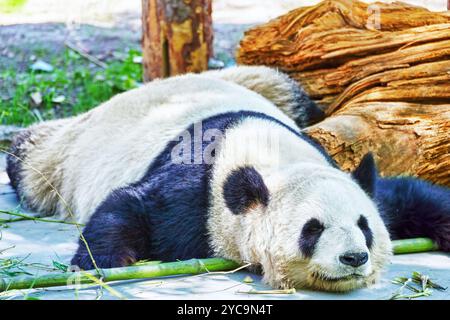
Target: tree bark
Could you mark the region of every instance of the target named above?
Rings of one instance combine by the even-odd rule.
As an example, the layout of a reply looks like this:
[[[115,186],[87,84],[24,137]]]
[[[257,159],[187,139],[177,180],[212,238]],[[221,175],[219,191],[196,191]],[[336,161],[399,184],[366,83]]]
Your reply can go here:
[[[369,151],[373,152],[378,166],[381,170],[382,175],[389,176],[405,174],[417,176],[444,185],[450,186],[450,141],[449,137],[450,129],[450,104],[432,105],[398,102],[355,102],[319,123],[305,129],[306,133],[313,137],[323,145],[328,152],[344,170],[353,170],[359,163],[362,157]]]
[[[211,15],[211,0],[142,0],[142,18],[143,34],[142,39],[144,74],[144,80],[148,81],[153,79],[171,76],[188,72],[200,72],[207,69],[209,58],[212,54],[212,43],[213,35]]]
[[[437,13],[398,2],[390,4],[377,3],[369,5],[362,2],[350,0],[326,0],[315,6],[300,8],[246,32],[237,54],[238,62],[244,64],[261,64],[278,67],[297,81],[325,112],[327,119],[304,130],[318,140],[344,169],[352,171],[366,152],[373,151],[382,175],[412,174],[450,187],[450,12]]]

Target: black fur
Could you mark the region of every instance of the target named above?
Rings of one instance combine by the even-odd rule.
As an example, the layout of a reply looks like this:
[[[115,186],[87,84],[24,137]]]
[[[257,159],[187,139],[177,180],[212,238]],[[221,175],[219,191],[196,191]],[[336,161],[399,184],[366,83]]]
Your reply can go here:
[[[295,114],[293,119],[300,128],[304,128],[319,122],[325,118],[325,114],[322,109],[318,107],[316,103],[311,99],[302,87],[298,85],[298,83],[286,75],[286,80],[291,84],[292,88],[292,93],[294,97],[295,105],[293,112]]]
[[[20,190],[18,190],[21,177],[22,163],[25,157],[23,153],[23,149],[21,148],[24,142],[28,141],[31,135],[30,131],[25,129],[21,131],[15,135],[12,141],[11,146],[8,151],[11,154],[7,154],[6,160],[7,162],[7,168],[6,170],[12,187],[17,191],[19,196]]]
[[[223,195],[227,206],[233,214],[240,214],[245,213],[248,209],[254,205],[261,204],[267,207],[269,200],[269,192],[260,174],[252,167],[242,167],[231,172],[224,183],[223,190]]]
[[[145,212],[146,206],[143,202],[142,195],[137,193],[132,188],[123,188],[113,192],[108,198],[97,210],[86,227],[83,232],[84,237],[95,260],[98,267],[118,267],[131,264],[137,261],[151,257],[150,250],[151,244],[149,215]],[[86,270],[94,268],[92,260],[82,240],[80,240],[80,245],[76,253],[71,262],[72,265],[77,265]]]
[[[367,219],[362,215],[361,215],[357,223],[358,226],[361,230],[364,235],[368,249],[371,249],[373,242],[373,235],[372,231],[369,226]]]
[[[377,176],[377,172],[374,159],[371,153],[369,153],[364,156],[359,165],[352,174],[352,176],[358,183],[363,190],[371,197],[373,198],[376,181]]]
[[[368,154],[363,159],[362,164],[364,171],[371,175],[374,173],[374,199],[378,206],[381,215],[387,227],[392,239],[398,239],[420,237],[428,237],[436,241],[440,249],[444,251],[450,251],[450,189],[446,187],[435,185],[431,183],[417,178],[409,177],[397,177],[383,178],[378,175],[372,155]],[[358,168],[357,171],[363,170]]]
[[[306,222],[302,229],[301,234],[299,240],[299,246],[301,251],[306,258],[310,258],[313,254],[317,243],[321,235],[324,230],[324,225],[317,219],[313,218]]]
[[[203,161],[199,164],[176,164],[171,159],[172,150],[180,141],[172,141],[150,166],[146,174],[140,181],[112,192],[94,213],[83,232],[98,266],[105,268],[125,265],[138,259],[147,259],[173,261],[178,259],[203,258],[211,255],[206,226],[210,188],[209,183],[213,165]],[[202,131],[214,128],[224,132],[230,127],[249,117],[267,119],[285,127],[302,139],[311,143],[309,139],[276,119],[260,113],[243,111],[222,114],[203,120]],[[80,240],[78,250],[71,263],[85,269],[89,269],[93,267],[84,243]],[[199,147],[195,139],[191,139],[191,151]],[[267,203],[268,194],[260,193],[262,203]],[[210,143],[204,142],[199,144],[204,152]],[[194,138],[194,124],[187,129]],[[192,163],[194,163],[194,153],[192,153]]]

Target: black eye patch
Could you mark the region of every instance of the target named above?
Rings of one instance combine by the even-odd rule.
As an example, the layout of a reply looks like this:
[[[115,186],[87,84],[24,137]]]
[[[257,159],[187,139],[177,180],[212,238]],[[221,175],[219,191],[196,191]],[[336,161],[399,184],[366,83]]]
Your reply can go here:
[[[366,244],[369,249],[371,249],[373,242],[373,234],[368,224],[368,222],[366,218],[362,215],[361,215],[357,223],[358,226],[361,230],[366,240]]]
[[[304,256],[310,258],[313,254],[317,243],[324,229],[323,225],[318,219],[312,218],[306,222],[302,229],[299,241],[300,250],[301,250]]]

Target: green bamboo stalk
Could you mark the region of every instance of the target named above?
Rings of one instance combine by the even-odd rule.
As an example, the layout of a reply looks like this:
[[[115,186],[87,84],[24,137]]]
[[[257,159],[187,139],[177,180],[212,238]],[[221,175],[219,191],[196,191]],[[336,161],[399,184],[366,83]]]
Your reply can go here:
[[[92,280],[92,276],[102,280],[103,282],[160,277],[178,275],[194,275],[208,272],[232,270],[238,268],[239,264],[233,261],[219,258],[211,258],[207,259],[194,259],[183,261],[144,265],[105,269],[87,271],[60,273],[51,273],[40,276],[19,276],[7,278],[0,278],[0,293],[7,290],[39,288],[79,284],[96,283]]]
[[[434,251],[439,249],[436,243],[432,240],[428,238],[414,238],[412,239],[396,240],[392,241],[393,247],[393,253],[396,254],[414,253],[430,251]]]

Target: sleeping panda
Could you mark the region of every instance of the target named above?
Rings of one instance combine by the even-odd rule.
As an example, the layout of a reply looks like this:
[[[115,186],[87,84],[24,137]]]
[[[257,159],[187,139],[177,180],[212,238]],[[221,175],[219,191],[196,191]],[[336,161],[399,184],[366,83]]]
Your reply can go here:
[[[345,291],[374,284],[391,255],[391,238],[427,236],[435,240],[442,250],[450,251],[450,190],[411,178],[381,178],[377,173],[373,158],[369,153],[352,174],[341,171],[322,147],[300,131],[302,127],[320,120],[324,114],[288,76],[268,67],[241,67],[184,75],[157,81],[116,96],[91,111],[72,118],[45,122],[30,127],[15,138],[7,159],[7,173],[20,198],[30,207],[45,215],[53,215],[87,224],[72,263],[84,269],[126,266],[142,259],[169,261],[217,256],[251,264],[262,269],[264,281],[274,287],[295,287],[334,291]]]

